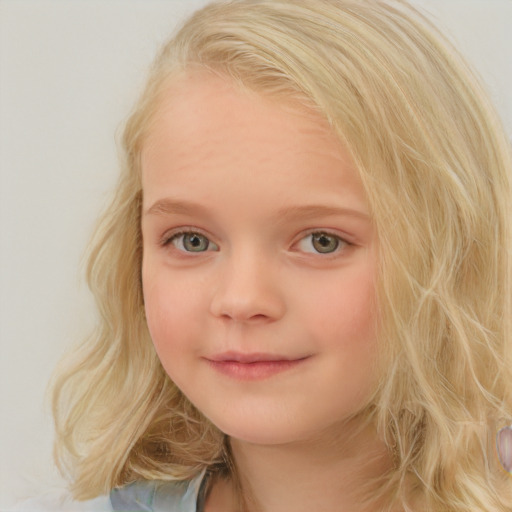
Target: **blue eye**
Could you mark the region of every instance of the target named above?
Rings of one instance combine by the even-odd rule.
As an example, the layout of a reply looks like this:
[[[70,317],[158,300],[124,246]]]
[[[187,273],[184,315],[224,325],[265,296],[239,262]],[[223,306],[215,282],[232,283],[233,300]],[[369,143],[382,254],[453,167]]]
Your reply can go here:
[[[181,232],[183,233],[178,233],[172,236],[166,243],[170,243],[179,250],[186,252],[204,252],[210,250],[218,250],[218,247],[205,236],[201,234],[193,232]]]
[[[303,238],[299,243],[299,247],[301,251],[309,253],[328,254],[333,253],[345,245],[349,245],[339,237],[325,232],[314,232]]]

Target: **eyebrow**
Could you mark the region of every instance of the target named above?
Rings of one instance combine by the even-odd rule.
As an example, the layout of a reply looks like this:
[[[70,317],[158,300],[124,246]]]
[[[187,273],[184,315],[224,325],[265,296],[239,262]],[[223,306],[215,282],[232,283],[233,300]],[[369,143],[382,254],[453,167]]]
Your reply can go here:
[[[208,214],[208,209],[197,203],[181,201],[166,198],[157,201],[143,213],[146,215],[154,215],[191,214]]]
[[[334,206],[322,205],[296,205],[283,208],[277,211],[276,218],[281,222],[290,219],[296,219],[305,220],[322,216],[348,216],[358,218],[366,221],[370,221],[370,216],[364,212],[354,209]],[[146,215],[202,215],[207,216],[211,213],[207,208],[200,204],[192,202],[175,200],[169,198],[165,198],[157,201],[143,213]]]
[[[361,211],[349,208],[335,206],[321,205],[299,205],[284,208],[278,211],[277,218],[285,220],[292,219],[309,220],[307,219],[325,216],[347,216],[359,218],[367,221],[371,220],[369,215]]]

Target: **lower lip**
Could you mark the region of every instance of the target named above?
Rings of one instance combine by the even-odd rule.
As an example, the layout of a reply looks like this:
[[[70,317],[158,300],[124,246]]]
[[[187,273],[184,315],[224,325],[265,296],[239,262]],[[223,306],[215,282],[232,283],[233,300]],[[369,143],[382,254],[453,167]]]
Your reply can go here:
[[[283,372],[296,368],[302,364],[306,358],[295,360],[261,361],[249,363],[242,363],[235,361],[214,361],[208,360],[209,364],[216,370],[230,377],[241,380],[262,380]]]

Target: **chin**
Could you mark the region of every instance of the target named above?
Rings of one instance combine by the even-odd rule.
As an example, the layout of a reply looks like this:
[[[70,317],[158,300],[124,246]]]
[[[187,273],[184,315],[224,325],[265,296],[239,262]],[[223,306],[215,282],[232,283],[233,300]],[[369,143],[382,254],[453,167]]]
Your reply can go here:
[[[281,445],[305,439],[307,436],[306,432],[301,432],[297,427],[298,425],[281,419],[258,418],[248,416],[245,418],[239,418],[229,421],[229,418],[224,418],[220,421],[215,421],[215,418],[209,418],[222,432],[231,438],[245,443],[261,445]]]

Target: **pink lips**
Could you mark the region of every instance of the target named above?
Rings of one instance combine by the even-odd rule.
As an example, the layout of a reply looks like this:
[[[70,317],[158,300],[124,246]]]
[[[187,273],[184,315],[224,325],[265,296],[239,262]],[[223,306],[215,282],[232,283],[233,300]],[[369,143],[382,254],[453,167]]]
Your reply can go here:
[[[209,364],[218,371],[233,378],[241,380],[257,380],[264,379],[285,371],[296,367],[303,363],[308,357],[290,358],[280,355],[274,354],[256,353],[248,354],[233,352],[226,352],[207,359]]]

